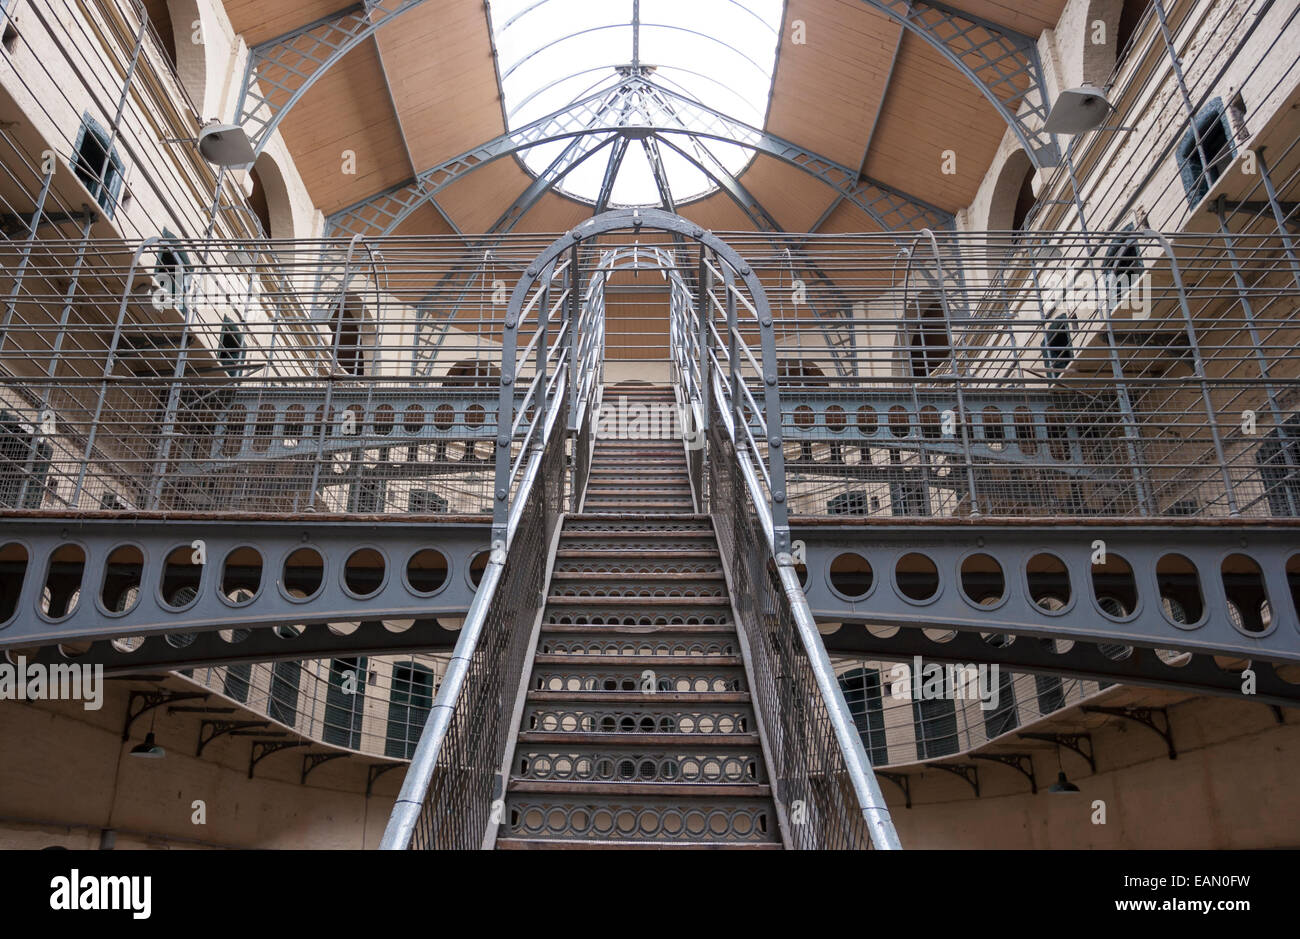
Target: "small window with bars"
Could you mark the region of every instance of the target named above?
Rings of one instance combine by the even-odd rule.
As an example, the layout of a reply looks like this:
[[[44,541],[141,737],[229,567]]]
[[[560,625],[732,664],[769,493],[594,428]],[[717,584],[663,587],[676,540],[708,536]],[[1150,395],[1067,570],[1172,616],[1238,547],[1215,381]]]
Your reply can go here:
[[[86,187],[97,204],[112,218],[118,203],[125,174],[125,165],[118,155],[107,131],[87,113],[83,118],[76,143],[73,164],[74,173]]]

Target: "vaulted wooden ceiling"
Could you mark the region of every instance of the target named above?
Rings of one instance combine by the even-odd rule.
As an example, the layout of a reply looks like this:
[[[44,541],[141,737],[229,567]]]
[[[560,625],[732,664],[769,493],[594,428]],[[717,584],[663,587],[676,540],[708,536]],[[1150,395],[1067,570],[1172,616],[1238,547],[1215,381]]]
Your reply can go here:
[[[952,213],[970,204],[1007,126],[976,86],[931,46],[859,0],[787,0],[766,130]],[[280,128],[317,206],[328,216],[504,133],[505,120],[485,0],[432,0],[400,16],[330,69],[287,114]],[[740,176],[740,181],[785,230],[840,232],[877,230],[874,221],[820,181],[772,157],[757,156]],[[407,220],[401,233],[483,232],[533,180],[518,159],[502,159],[468,174]],[[252,47],[340,11],[343,0],[225,0],[234,27]],[[948,5],[1030,37],[1056,24],[1065,0],[951,0]],[[591,215],[592,205],[550,192],[517,225],[519,231],[559,231]],[[717,192],[677,209],[705,227],[721,230],[753,229],[753,224],[725,193]],[[956,173],[941,172],[943,151],[956,151]],[[344,173],[343,151],[356,154],[356,173]],[[791,23],[802,19],[804,43],[795,43]]]

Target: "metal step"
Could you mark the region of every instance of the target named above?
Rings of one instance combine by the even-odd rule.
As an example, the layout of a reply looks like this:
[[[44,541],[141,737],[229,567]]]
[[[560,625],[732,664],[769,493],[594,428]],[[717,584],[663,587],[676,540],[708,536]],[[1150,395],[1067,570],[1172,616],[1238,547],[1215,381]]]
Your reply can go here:
[[[670,847],[771,849],[782,847],[748,683],[711,518],[695,512],[684,453],[679,442],[602,439],[595,444],[583,513],[567,516],[561,533],[510,770],[497,846],[504,849]],[[673,403],[669,390],[648,386],[626,396],[637,403]],[[606,388],[607,403],[628,390]]]

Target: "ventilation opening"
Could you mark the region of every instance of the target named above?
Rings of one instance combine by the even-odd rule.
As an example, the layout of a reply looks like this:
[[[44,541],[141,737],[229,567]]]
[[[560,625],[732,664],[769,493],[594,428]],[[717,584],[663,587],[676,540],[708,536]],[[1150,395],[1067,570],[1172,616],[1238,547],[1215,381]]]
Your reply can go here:
[[[1231,132],[1221,99],[1214,99],[1196,117],[1179,146],[1178,153],[1182,180],[1190,206],[1195,206],[1205,197],[1230,164],[1233,154]]]
[[[923,601],[931,599],[937,593],[939,586],[939,579],[937,567],[932,559],[920,553],[908,553],[897,561],[895,575],[899,590],[906,597],[915,601]]]
[[[202,577],[203,566],[196,562],[197,549],[190,545],[182,545],[172,550],[165,560],[160,590],[161,598],[165,606],[174,609],[180,609],[186,607],[195,600],[198,595]]]
[[[109,135],[87,114],[83,119],[80,135],[75,148],[73,167],[75,174],[91,194],[96,203],[105,210],[108,217],[112,217],[124,176],[124,165],[114,149],[110,146]]]
[[[1074,357],[1071,342],[1072,323],[1070,318],[1063,314],[1054,317],[1048,321],[1043,344],[1043,353],[1049,377],[1056,377],[1063,373]]]
[[[115,613],[124,613],[132,609],[138,601],[143,574],[144,558],[142,551],[138,547],[128,545],[115,548],[109,555],[106,564],[100,599],[105,610]]]
[[[974,603],[981,606],[994,606],[1001,602],[1005,594],[1005,578],[1003,570],[997,560],[986,554],[975,554],[968,557],[962,562],[960,574],[963,593]]]
[[[230,602],[240,604],[250,602],[257,594],[261,587],[262,573],[262,557],[255,549],[248,547],[234,549],[229,553],[224,561],[221,588],[222,593]]]
[[[1098,605],[1104,613],[1114,618],[1124,618],[1130,615],[1136,610],[1138,597],[1136,582],[1131,565],[1124,558],[1109,552],[1104,563],[1093,563],[1091,569],[1093,591]]]
[[[309,548],[299,548],[290,554],[283,564],[282,583],[287,593],[296,598],[310,598],[320,590],[324,580],[324,563],[322,557],[316,550]]]
[[[406,566],[407,582],[411,589],[420,594],[429,595],[440,589],[447,580],[449,568],[447,557],[435,549],[423,549],[413,554]]]
[[[1030,559],[1026,567],[1027,581],[1030,598],[1039,608],[1049,612],[1055,612],[1063,609],[1069,604],[1071,597],[1071,588],[1068,570],[1063,561],[1051,554],[1041,553]]]
[[[1265,588],[1261,567],[1253,559],[1243,554],[1233,554],[1224,559],[1221,566],[1221,576],[1227,601],[1230,620],[1235,628],[1244,633],[1259,633],[1267,631],[1272,626],[1272,612]]]
[[[78,605],[86,558],[83,548],[76,545],[63,545],[51,553],[41,600],[41,610],[46,616],[56,619],[72,614]]]
[[[384,581],[386,565],[383,556],[376,549],[364,548],[352,553],[346,561],[344,569],[344,582],[349,591],[360,597],[368,597],[378,592]]]
[[[1156,570],[1158,587],[1160,592],[1162,611],[1168,620],[1177,625],[1192,625],[1201,621],[1204,614],[1204,605],[1196,567],[1188,558],[1177,554],[1169,554],[1161,558],[1157,564]]]
[[[229,376],[238,376],[242,370],[238,367],[245,357],[245,338],[243,329],[227,316],[223,322],[220,333],[217,355],[218,361]]]
[[[491,554],[487,551],[481,551],[474,556],[470,561],[469,566],[469,575],[472,585],[476,588],[479,586]]]
[[[941,306],[930,305],[922,311],[910,340],[910,368],[912,377],[927,377],[936,373],[949,357],[950,350]]]
[[[860,555],[852,552],[845,552],[832,559],[829,572],[831,586],[842,595],[852,600],[860,599],[870,591],[873,581],[872,568],[866,559]]]
[[[15,614],[28,568],[29,558],[26,548],[15,542],[0,547],[0,623],[7,623]]]

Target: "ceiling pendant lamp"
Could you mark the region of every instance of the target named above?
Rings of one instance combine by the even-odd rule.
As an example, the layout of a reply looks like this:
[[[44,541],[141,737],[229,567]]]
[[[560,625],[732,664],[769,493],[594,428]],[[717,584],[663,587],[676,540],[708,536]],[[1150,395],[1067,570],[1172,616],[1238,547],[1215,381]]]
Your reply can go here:
[[[139,758],[158,759],[165,757],[165,749],[157,744],[154,732],[151,730],[146,736],[144,741],[131,749],[128,755]]]
[[[1079,787],[1068,780],[1065,773],[1061,769],[1058,773],[1057,781],[1050,786],[1048,790],[1051,793],[1076,793],[1080,792]]]

